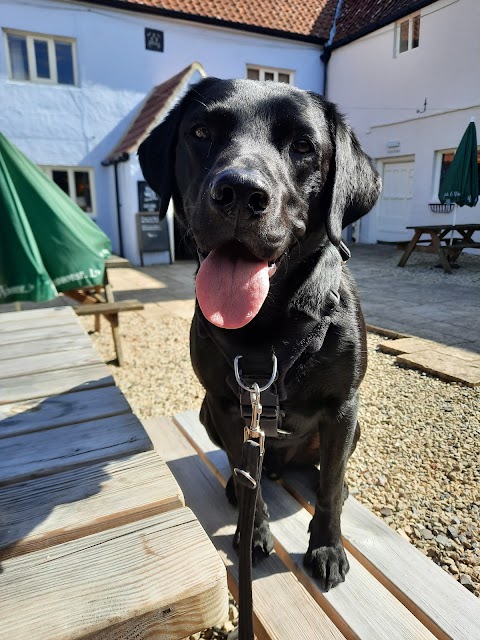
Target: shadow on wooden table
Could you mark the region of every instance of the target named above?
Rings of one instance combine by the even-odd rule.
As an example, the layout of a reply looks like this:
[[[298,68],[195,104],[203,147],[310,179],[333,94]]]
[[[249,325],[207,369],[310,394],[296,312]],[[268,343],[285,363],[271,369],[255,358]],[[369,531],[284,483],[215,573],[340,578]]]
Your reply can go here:
[[[147,496],[143,488],[139,491],[140,480],[154,481],[153,469],[145,468],[144,452],[152,447],[148,438],[117,386],[111,386],[85,390],[85,385],[79,385],[61,394],[0,405],[0,557],[0,561],[120,525],[132,520],[139,505],[143,505]]]

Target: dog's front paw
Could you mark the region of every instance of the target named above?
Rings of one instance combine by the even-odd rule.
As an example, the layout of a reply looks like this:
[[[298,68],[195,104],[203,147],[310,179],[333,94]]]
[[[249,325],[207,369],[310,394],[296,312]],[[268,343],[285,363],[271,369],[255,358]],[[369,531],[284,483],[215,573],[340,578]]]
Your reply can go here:
[[[262,522],[258,527],[254,528],[252,542],[252,562],[254,565],[263,558],[269,556],[273,550],[274,546],[274,539],[271,533],[270,528],[267,522]]]
[[[267,522],[263,522],[259,526],[254,528],[252,539],[252,547],[251,551],[252,555],[252,564],[255,565],[265,557],[269,556],[273,550],[274,546],[274,540]],[[240,545],[240,532],[237,527],[233,540],[233,545],[237,552]]]
[[[304,565],[310,569],[312,576],[318,580],[323,588],[327,591],[334,587],[345,580],[345,576],[349,569],[349,564],[342,544],[340,541],[337,545],[331,546],[323,546],[316,548],[309,548],[304,558]]]

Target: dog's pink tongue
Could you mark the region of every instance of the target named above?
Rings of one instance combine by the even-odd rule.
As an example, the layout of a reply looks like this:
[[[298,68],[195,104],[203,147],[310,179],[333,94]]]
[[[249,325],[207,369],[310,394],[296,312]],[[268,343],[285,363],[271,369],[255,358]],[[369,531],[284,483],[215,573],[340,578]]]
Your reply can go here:
[[[196,292],[199,305],[204,315],[212,324],[225,329],[236,329],[245,326],[257,315],[268,293],[269,288],[268,263],[260,261],[247,251],[240,247],[230,245],[212,251],[202,263],[196,278]]]

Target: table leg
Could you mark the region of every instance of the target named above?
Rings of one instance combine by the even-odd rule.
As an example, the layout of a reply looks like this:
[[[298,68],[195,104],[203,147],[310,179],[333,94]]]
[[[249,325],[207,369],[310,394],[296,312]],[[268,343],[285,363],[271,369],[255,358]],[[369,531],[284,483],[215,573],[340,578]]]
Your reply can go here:
[[[435,248],[438,254],[440,262],[445,272],[449,273],[453,273],[451,266],[447,258],[447,253],[444,251],[437,233],[433,231],[430,231],[431,241],[432,239],[432,244]]]
[[[114,313],[112,314],[105,314],[105,316],[109,322],[111,326],[113,339],[117,358],[118,365],[120,366],[124,363],[120,332],[119,327],[119,322],[118,313]]]
[[[404,267],[414,249],[415,249],[416,245],[422,234],[422,231],[416,230],[413,239],[409,243],[405,249],[397,266]]]

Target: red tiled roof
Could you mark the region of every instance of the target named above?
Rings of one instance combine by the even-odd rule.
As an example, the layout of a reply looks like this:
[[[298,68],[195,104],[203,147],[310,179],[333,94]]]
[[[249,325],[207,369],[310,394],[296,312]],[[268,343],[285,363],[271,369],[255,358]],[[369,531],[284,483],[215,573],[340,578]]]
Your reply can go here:
[[[173,100],[178,94],[188,81],[195,71],[199,71],[202,75],[206,75],[201,66],[197,63],[192,63],[191,65],[180,72],[163,83],[153,88],[146,98],[142,106],[120,141],[104,161],[105,164],[111,163],[120,159],[123,154],[128,154],[136,150],[140,144],[151,130],[158,122],[163,111],[167,111],[171,107]]]
[[[339,16],[337,20],[334,45],[338,46],[346,41],[350,41],[367,33],[375,30],[438,0],[343,0]]]
[[[114,7],[135,10],[149,10],[160,15],[171,15],[175,17],[214,23],[252,30],[271,31],[275,33],[321,42],[328,39],[338,0],[299,0],[295,3],[291,0],[85,0],[93,4],[102,4]]]

